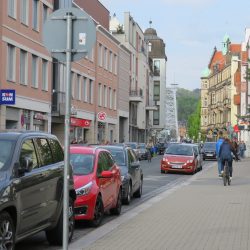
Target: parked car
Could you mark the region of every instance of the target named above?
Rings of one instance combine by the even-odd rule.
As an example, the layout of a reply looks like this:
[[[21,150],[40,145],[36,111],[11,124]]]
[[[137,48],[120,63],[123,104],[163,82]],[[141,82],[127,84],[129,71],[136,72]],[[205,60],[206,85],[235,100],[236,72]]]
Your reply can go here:
[[[120,170],[109,151],[98,147],[99,146],[87,147],[76,145],[70,145],[70,161],[73,167],[74,179],[74,183],[77,197],[75,203],[75,220],[89,220],[95,228],[100,225],[102,221],[105,212],[110,211],[111,214],[119,215],[121,213],[122,199],[122,186]]]
[[[45,230],[47,238],[50,244],[62,244],[63,236],[63,191],[64,167],[64,156],[62,148],[56,136],[46,133],[25,131],[27,132],[4,132],[0,133],[0,227],[0,249],[14,249],[15,243],[40,231]],[[69,174],[69,241],[71,241],[74,230],[74,201],[76,197],[75,191],[73,185],[73,179],[72,170],[70,167]]]
[[[192,144],[179,143],[175,143],[169,145],[165,152],[162,160],[161,161],[161,173],[174,172],[178,172],[189,173],[193,174],[198,171],[202,169],[202,163],[200,155],[198,151],[198,147],[196,145]]]
[[[138,145],[138,149],[139,153],[138,154],[139,160],[147,160],[148,156],[147,152],[146,145],[145,143],[139,143]]]
[[[165,143],[161,142],[156,144],[158,154],[161,155],[163,155],[166,148]]]
[[[138,159],[139,157],[139,146],[137,142],[125,142],[125,146],[126,145],[132,148],[134,151]]]
[[[110,151],[117,164],[120,168],[122,177],[122,197],[123,203],[128,205],[130,203],[132,195],[133,196],[139,198],[140,198],[142,194],[143,178],[143,172],[139,161],[136,157],[135,153],[134,152],[131,148],[124,146],[102,146],[102,148],[104,148]]]
[[[203,145],[202,150],[201,148],[203,159],[203,160],[210,159],[215,160],[216,158],[216,142],[205,142]]]

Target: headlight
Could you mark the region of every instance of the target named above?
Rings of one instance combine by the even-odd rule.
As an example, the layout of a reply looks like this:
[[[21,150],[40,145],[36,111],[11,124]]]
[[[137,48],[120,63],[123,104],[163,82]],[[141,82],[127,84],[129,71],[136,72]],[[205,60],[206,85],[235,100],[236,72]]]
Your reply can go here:
[[[84,186],[80,188],[76,189],[76,192],[77,196],[83,196],[89,194],[89,193],[91,190],[93,183],[92,181],[90,182]]]
[[[168,163],[169,163],[167,159],[168,158],[163,158],[162,161]]]
[[[189,163],[193,163],[193,160],[188,160],[186,163],[188,164]]]

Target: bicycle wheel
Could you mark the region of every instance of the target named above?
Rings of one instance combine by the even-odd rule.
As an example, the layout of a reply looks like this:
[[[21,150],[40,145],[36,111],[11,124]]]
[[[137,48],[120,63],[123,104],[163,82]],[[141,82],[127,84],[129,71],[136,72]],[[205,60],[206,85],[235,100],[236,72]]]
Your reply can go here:
[[[227,182],[225,171],[225,170],[224,168],[223,179],[224,186],[226,186]]]
[[[226,186],[226,184],[230,185],[229,181],[230,182],[229,172],[229,168],[227,160],[225,163],[224,170],[224,176],[225,174],[224,182],[224,186]]]

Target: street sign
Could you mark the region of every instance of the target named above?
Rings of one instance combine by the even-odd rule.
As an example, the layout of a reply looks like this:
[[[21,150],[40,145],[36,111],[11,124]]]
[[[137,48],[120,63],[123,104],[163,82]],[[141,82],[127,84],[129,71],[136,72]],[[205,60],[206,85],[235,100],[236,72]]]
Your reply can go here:
[[[0,102],[1,106],[2,104],[9,105],[15,105],[15,90],[13,89],[1,89],[0,92]]]
[[[67,32],[67,23],[65,18],[67,13],[72,13],[72,32],[73,30],[72,39],[72,52],[71,61],[75,61],[79,60],[84,57],[88,54],[92,52],[92,49],[95,44],[96,40],[96,27],[92,19],[85,11],[75,8],[68,8],[64,9],[60,9],[52,13],[45,22],[43,28],[43,41],[47,49],[52,53],[52,57],[64,62],[66,61],[66,54]]]
[[[105,121],[107,117],[107,114],[105,112],[101,111],[102,112],[98,112],[97,117],[99,121]]]

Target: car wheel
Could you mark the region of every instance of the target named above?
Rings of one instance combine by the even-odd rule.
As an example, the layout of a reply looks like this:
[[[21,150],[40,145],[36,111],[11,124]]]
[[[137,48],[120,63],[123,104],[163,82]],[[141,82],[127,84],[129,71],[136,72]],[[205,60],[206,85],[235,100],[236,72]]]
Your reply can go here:
[[[140,185],[138,189],[134,194],[134,197],[139,198],[141,198],[142,194],[142,192],[143,180],[141,179]]]
[[[119,193],[117,199],[116,206],[114,208],[110,209],[110,213],[114,215],[120,215],[121,211],[122,203],[122,196],[121,189],[120,187]]]
[[[130,204],[132,191],[131,183],[128,184],[127,196],[123,201],[124,204],[129,205]]]
[[[12,219],[9,213],[7,212],[3,212],[1,213],[0,214],[0,249],[14,249],[15,243],[15,227]]]
[[[161,173],[165,174],[167,172],[165,170],[161,170]]]
[[[94,214],[94,218],[91,222],[92,226],[97,227],[100,225],[104,216],[104,209],[102,199],[100,195],[98,195],[95,206]]]
[[[58,221],[56,226],[53,229],[49,230],[46,231],[46,237],[48,241],[51,245],[62,245],[63,241],[63,210],[62,210]],[[75,221],[74,218],[74,203],[72,199],[70,197],[69,200],[69,212],[68,210],[69,216],[69,220],[68,225],[69,227],[68,232],[68,242],[71,242],[73,236],[74,230]]]

